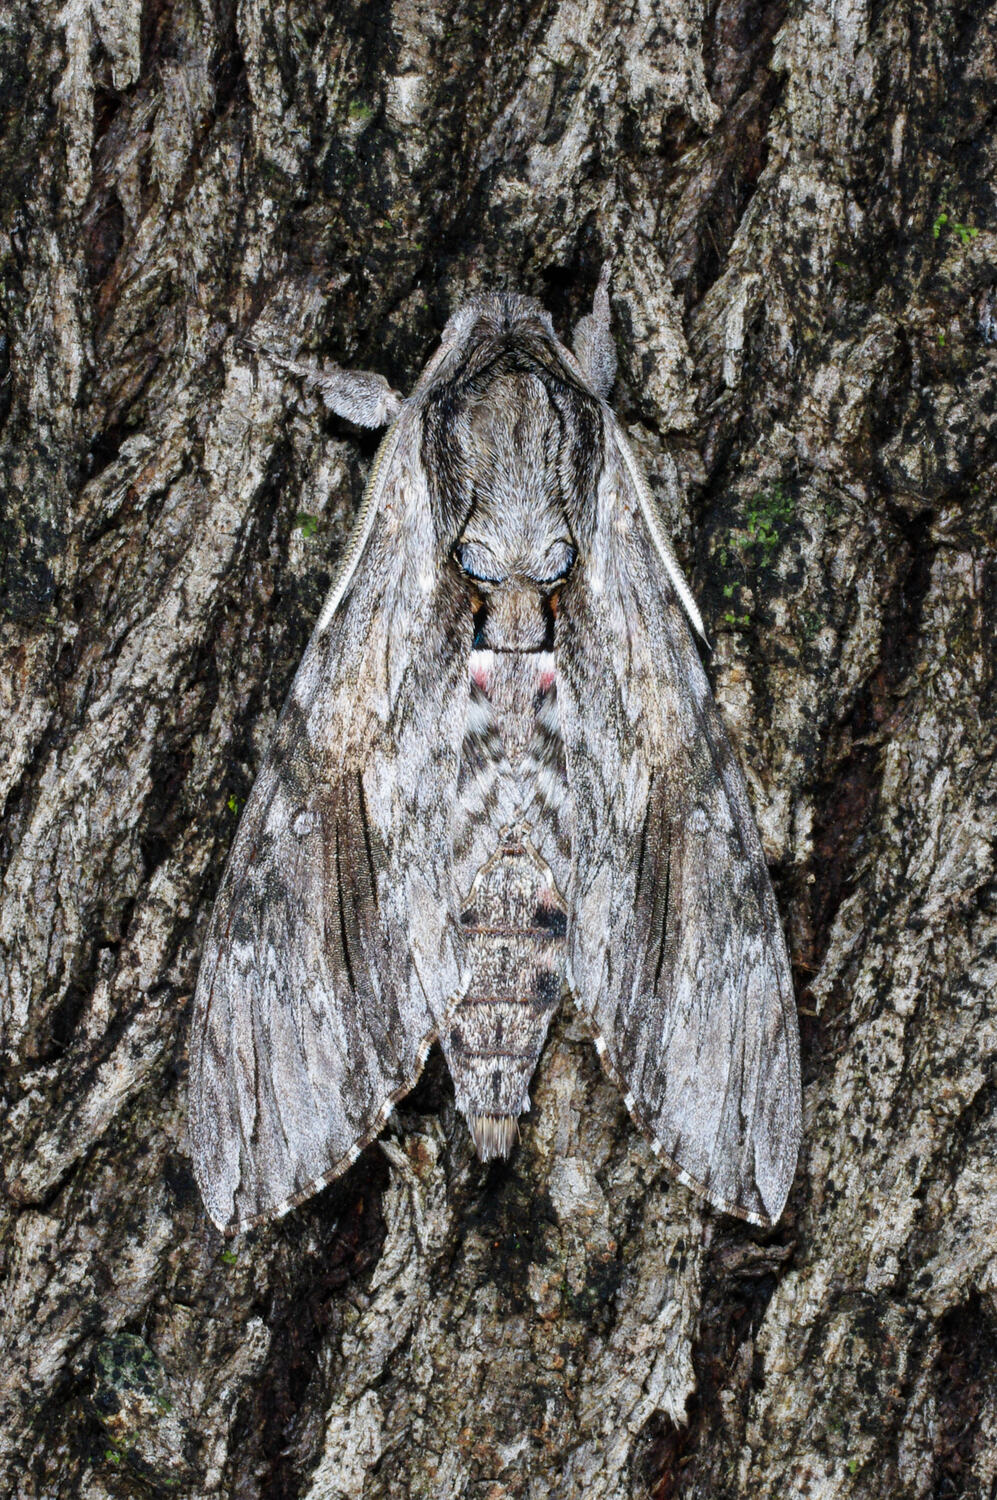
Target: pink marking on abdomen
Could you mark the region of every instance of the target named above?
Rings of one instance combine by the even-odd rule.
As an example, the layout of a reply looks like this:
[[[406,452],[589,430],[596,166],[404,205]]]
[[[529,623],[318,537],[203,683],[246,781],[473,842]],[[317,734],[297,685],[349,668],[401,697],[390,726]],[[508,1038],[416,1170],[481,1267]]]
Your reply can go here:
[[[477,651],[471,651],[469,659],[470,682],[487,694],[490,686],[490,677],[492,661],[491,652]]]

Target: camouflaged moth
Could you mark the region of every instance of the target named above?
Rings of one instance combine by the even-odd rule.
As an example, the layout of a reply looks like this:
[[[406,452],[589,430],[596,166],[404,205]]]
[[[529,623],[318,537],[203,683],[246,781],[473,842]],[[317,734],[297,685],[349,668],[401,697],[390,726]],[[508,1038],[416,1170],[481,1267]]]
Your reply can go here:
[[[190,1128],[196,1174],[211,1219],[232,1231],[279,1215],[345,1170],[417,1079],[430,1045],[438,1039],[480,1158],[510,1152],[552,1015],[567,993],[589,1024],[604,1068],[623,1090],[629,1110],[675,1175],[721,1209],[764,1225],[779,1218],[792,1180],[801,1130],[797,1020],[783,934],[748,797],[692,638],[700,617],[663,531],[655,501],[607,399],[615,371],[606,273],[568,352],[537,302],[513,295],[482,296],[459,307],[410,397],[401,400],[380,376],[291,363],[340,415],[389,430],[375,460],[356,528],[242,816],[207,935],[191,1027]]]

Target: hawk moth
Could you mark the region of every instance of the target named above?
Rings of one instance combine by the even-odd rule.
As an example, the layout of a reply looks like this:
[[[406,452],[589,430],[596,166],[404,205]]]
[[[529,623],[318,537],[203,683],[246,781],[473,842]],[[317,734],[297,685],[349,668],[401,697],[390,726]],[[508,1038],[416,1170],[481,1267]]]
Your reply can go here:
[[[509,294],[482,296],[460,306],[406,401],[379,376],[290,363],[338,413],[374,427],[389,422],[345,558],[303,659],[236,833],[206,938],[192,1018],[189,1128],[195,1170],[210,1218],[230,1231],[278,1216],[345,1170],[416,1081],[432,1041],[439,1040],[480,1158],[509,1154],[551,1018],[566,992],[589,1023],[602,1064],[672,1173],[724,1211],[764,1225],[779,1218],[793,1177],[801,1128],[798,1032],[785,943],[748,796],[693,642],[701,619],[664,534],[654,499],[607,399],[615,373],[606,269],[569,353],[537,301]]]

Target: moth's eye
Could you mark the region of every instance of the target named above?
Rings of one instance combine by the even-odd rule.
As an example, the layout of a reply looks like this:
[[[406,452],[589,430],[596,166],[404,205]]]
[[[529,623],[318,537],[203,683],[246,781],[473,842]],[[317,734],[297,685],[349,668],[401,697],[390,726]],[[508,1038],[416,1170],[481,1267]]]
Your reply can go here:
[[[454,558],[465,574],[476,581],[492,583],[502,583],[505,577],[500,565],[493,555],[483,545],[472,543],[461,543],[454,550]]]
[[[537,571],[531,575],[534,581],[542,586],[549,586],[557,583],[566,578],[576,559],[576,549],[568,543],[558,542],[551,547]]]

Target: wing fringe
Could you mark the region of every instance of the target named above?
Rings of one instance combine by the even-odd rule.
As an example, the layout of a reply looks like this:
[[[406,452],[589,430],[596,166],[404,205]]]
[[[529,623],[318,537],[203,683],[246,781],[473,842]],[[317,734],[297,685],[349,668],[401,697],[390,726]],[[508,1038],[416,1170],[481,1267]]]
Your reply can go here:
[[[368,1130],[344,1153],[332,1163],[328,1169],[284,1200],[262,1213],[223,1225],[216,1225],[227,1238],[275,1221],[306,1201],[344,1173],[348,1168],[377,1137],[386,1125],[398,1101],[412,1091],[422,1072],[431,1047],[438,1039],[438,1030],[434,1029],[424,1040],[418,1050],[412,1072],[399,1087],[389,1095]]]
[[[760,1228],[773,1228],[779,1220],[746,1209],[741,1205],[719,1195],[682,1166],[666,1151],[657,1137],[653,1127],[641,1113],[636,1099],[627,1086],[622,1073],[612,1054],[604,1035],[592,1018],[575,998],[576,1012],[593,1041],[604,1074],[622,1094],[629,1116],[647,1139],[655,1156],[660,1160],[672,1178],[691,1190],[700,1198],[716,1209]]]

